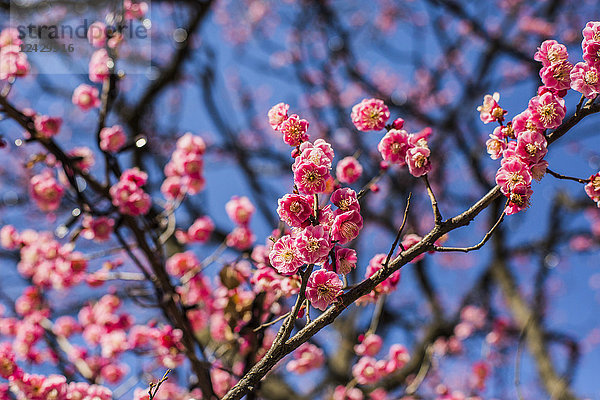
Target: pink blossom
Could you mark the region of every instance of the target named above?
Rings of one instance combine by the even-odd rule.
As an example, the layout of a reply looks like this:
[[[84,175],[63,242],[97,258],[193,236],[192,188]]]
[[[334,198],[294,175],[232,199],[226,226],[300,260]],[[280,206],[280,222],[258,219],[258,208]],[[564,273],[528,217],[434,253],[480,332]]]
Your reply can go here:
[[[547,153],[547,141],[544,135],[538,132],[526,131],[518,135],[517,146],[515,150],[515,154],[526,162],[531,165],[535,164],[542,160]]]
[[[487,94],[484,96],[483,105],[478,107],[477,110],[480,114],[480,118],[482,122],[486,124],[491,122],[498,121],[502,121],[507,111],[503,110],[498,104],[500,94],[497,92],[492,95]]]
[[[82,222],[82,236],[89,240],[94,240],[98,242],[106,241],[109,239],[114,227],[114,220],[105,216],[94,218],[86,214]]]
[[[256,237],[252,231],[247,226],[241,225],[236,227],[233,231],[228,234],[226,238],[226,246],[234,248],[240,250],[245,250],[251,247],[256,239]]]
[[[406,162],[409,168],[409,172],[415,177],[419,177],[426,174],[431,170],[432,166],[429,159],[430,154],[430,150],[426,147],[417,146],[411,148],[407,151],[406,158]]]
[[[419,243],[422,239],[419,235],[412,233],[404,236],[401,243],[403,248],[406,250],[410,249],[410,248]],[[420,254],[420,255],[414,258],[411,262],[415,263],[423,259],[425,255],[426,254]]]
[[[509,203],[506,209],[506,215],[511,215],[518,212],[523,210],[529,207],[530,198],[533,192],[528,184],[521,183],[517,183],[512,189],[509,195]]]
[[[303,258],[296,246],[296,240],[289,235],[284,235],[274,244],[269,254],[269,259],[272,266],[280,273],[286,275],[294,275],[304,263]]]
[[[406,155],[407,151],[410,147],[409,140],[409,134],[404,130],[400,130],[392,129],[386,133],[378,145],[378,149],[385,161],[402,166],[406,165]]]
[[[187,233],[187,241],[191,243],[198,242],[203,243],[207,242],[215,228],[215,226],[212,220],[209,216],[202,216],[204,217],[197,218],[192,225],[188,228]]]
[[[362,356],[369,356],[373,357],[379,352],[382,346],[383,342],[382,338],[378,335],[374,334],[367,334],[360,342],[359,344],[354,346],[354,351],[357,355]]]
[[[318,149],[322,151],[325,156],[328,160],[328,162],[322,159],[319,163],[328,165],[328,169],[331,167],[334,156],[334,151],[331,144],[322,139],[318,139],[313,142],[315,143],[308,142],[304,142],[301,144],[299,149],[302,154],[305,149],[311,148],[312,149]]]
[[[548,67],[552,64],[560,63],[568,59],[568,55],[566,47],[555,40],[545,40],[538,49],[534,56],[534,60],[541,62],[544,67]]]
[[[548,163],[546,160],[542,160],[537,163],[532,165],[530,165],[530,171],[532,176],[536,181],[540,181],[543,177],[547,171]]]
[[[348,388],[344,386],[340,385],[335,388],[332,398],[332,400],[363,400],[364,396],[361,390],[355,387]]]
[[[363,172],[363,168],[361,164],[353,156],[348,156],[339,161],[336,168],[336,175],[339,182],[344,183],[351,184],[357,181],[361,176]]]
[[[461,310],[460,315],[461,320],[472,325],[478,329],[482,329],[485,325],[487,312],[485,310],[479,307],[472,305],[467,305]]]
[[[14,226],[10,225],[4,225],[0,230],[0,246],[8,250],[13,250],[17,248],[20,244],[20,240],[18,232]]]
[[[188,272],[198,267],[200,263],[194,254],[190,251],[185,251],[187,252],[177,253],[171,256],[166,262],[166,269],[168,273],[174,276],[180,277],[184,275]]]
[[[428,147],[428,141],[433,132],[431,128],[427,127],[416,133],[413,133],[409,135],[409,143],[411,146],[415,146]]]
[[[573,66],[571,63],[565,60],[565,61],[555,63],[541,69],[539,74],[541,79],[545,86],[554,89],[559,90],[557,91],[568,89],[570,88],[570,73]]]
[[[57,335],[64,336],[62,337],[68,338],[74,334],[83,331],[81,326],[74,317],[67,315],[57,318],[52,328],[53,332]]]
[[[62,123],[62,119],[58,117],[52,117],[44,115],[39,116],[35,116],[34,121],[36,130],[41,137],[48,139],[54,136],[59,133]]]
[[[0,376],[6,379],[19,379],[22,377],[23,373],[19,366],[15,363],[15,356],[10,342],[2,342],[0,345]]]
[[[227,213],[230,219],[235,223],[239,225],[247,225],[255,211],[255,207],[246,196],[238,197],[240,196],[234,196],[226,203],[225,208]]]
[[[95,159],[92,150],[88,147],[83,146],[74,148],[66,154],[73,159],[75,166],[83,171],[88,172],[91,167],[95,164]]]
[[[333,192],[330,199],[333,204],[338,208],[334,214],[337,215],[348,211],[355,210],[360,212],[360,205],[358,201],[356,192],[349,188],[341,188]]]
[[[405,120],[401,118],[396,118],[392,123],[392,129],[399,130],[403,128]]]
[[[293,359],[286,365],[286,369],[290,372],[301,374],[303,374],[311,370],[319,368],[323,365],[325,361],[324,352],[316,346],[310,343],[304,343],[293,352]]]
[[[529,185],[531,182],[532,178],[529,167],[524,161],[517,157],[511,157],[504,160],[500,168],[496,174],[496,182],[500,187],[503,194],[508,195],[513,190],[515,186],[520,184]]]
[[[381,293],[389,293],[395,290],[400,280],[400,272],[398,269],[382,282],[376,286],[373,295]],[[387,254],[377,254],[370,260],[365,273],[365,278],[369,278],[377,273],[383,266],[383,264],[387,258]]]
[[[103,47],[106,43],[107,37],[106,30],[106,26],[103,22],[97,21],[89,26],[87,34],[87,38],[91,45],[98,48]]]
[[[73,104],[77,105],[82,110],[86,111],[92,108],[100,107],[101,102],[99,98],[99,90],[92,86],[85,84],[80,84],[74,91],[72,96],[72,100]]]
[[[595,66],[590,66],[589,64],[580,62],[575,65],[571,71],[570,76],[571,84],[571,88],[581,93],[586,97],[594,100],[600,91],[599,73]]]
[[[294,173],[294,182],[300,192],[309,195],[321,193],[325,192],[327,187],[326,183],[330,176],[328,167],[323,165],[317,165],[310,162],[304,162],[296,166]]]
[[[334,272],[328,271],[324,269],[320,269],[312,272],[308,280],[306,291],[306,297],[310,302],[312,306],[323,311],[331,304],[334,302],[337,297],[343,293],[342,289],[343,285],[337,274]]]
[[[359,103],[353,106],[351,114],[352,122],[359,131],[378,131],[384,129],[386,123],[390,117],[390,113],[388,108],[382,100],[372,98],[370,99],[364,99]]]
[[[287,194],[278,200],[278,205],[277,212],[281,219],[283,221],[292,227],[301,227],[311,215],[313,211],[313,197],[294,194]]]
[[[152,202],[150,196],[141,188],[145,183],[147,179],[147,174],[141,171],[137,168],[125,170],[121,176],[119,181],[110,188],[110,194],[112,198],[113,205],[119,208],[120,212],[125,214],[134,216],[146,214],[149,210]]]
[[[556,128],[561,124],[566,112],[565,100],[549,92],[544,93],[544,94],[534,97],[530,100],[528,108],[531,112],[532,120],[537,126],[543,129]]]
[[[124,0],[123,4],[124,12],[125,10],[124,17],[129,20],[141,19],[147,14],[148,10],[148,4],[144,1],[140,1]]]
[[[113,62],[107,53],[106,49],[99,49],[92,54],[89,65],[89,78],[92,82],[101,83],[108,77],[110,73],[109,62]]]
[[[335,272],[339,274],[345,275],[351,272],[356,267],[357,259],[356,251],[352,249],[348,248],[340,248],[335,249],[335,264],[330,263],[328,259],[324,267],[328,270]]]
[[[583,36],[583,47],[584,47],[592,43],[600,43],[600,22],[594,21],[589,21],[586,25],[582,32]]]
[[[512,121],[513,134],[517,136],[521,133],[527,131],[542,131],[541,127],[540,127],[538,122],[534,120],[533,115],[530,109],[527,109],[522,112],[514,117]]]
[[[22,43],[22,41],[19,36],[20,36],[19,31],[15,28],[10,27],[3,29],[0,33],[0,48],[10,46],[20,46]]]
[[[392,373],[404,367],[410,360],[410,355],[406,347],[402,345],[398,344],[394,344],[389,348],[389,353],[388,360],[385,367],[387,374]]]
[[[486,146],[488,154],[490,154],[491,159],[495,160],[501,157],[503,152],[506,147],[506,142],[495,135],[491,134],[488,136],[491,138],[486,141]]]
[[[326,146],[314,146],[309,142],[305,142],[299,147],[300,153],[296,158],[292,167],[292,171],[296,172],[296,171],[301,164],[310,163],[319,166],[325,167],[329,170],[332,165],[332,160],[333,156],[327,153],[324,149],[327,150]]]
[[[65,399],[68,385],[64,376],[54,375],[45,376],[25,373],[19,385],[19,388],[28,400],[45,400],[53,398],[58,399]]]
[[[600,68],[600,42],[590,42],[584,47],[583,52],[583,60],[591,66],[595,67],[596,69]]]
[[[115,125],[111,127],[104,127],[100,132],[100,147],[103,151],[110,152],[117,152],[125,145],[127,137],[123,129],[120,125]]]
[[[590,176],[590,182],[586,184],[584,188],[586,193],[594,202],[598,203],[598,207],[600,207],[600,172]]]
[[[288,117],[289,105],[282,102],[274,106],[269,110],[268,115],[269,123],[273,129],[279,131],[283,123]]]
[[[356,238],[363,226],[363,219],[359,212],[355,210],[351,210],[346,212],[336,215],[331,229],[331,236],[333,240],[337,241],[341,244],[345,244]]]
[[[29,73],[30,67],[26,54],[20,51],[20,47],[17,45],[8,45],[0,48],[0,81],[13,79],[19,77],[24,77]]]
[[[328,231],[324,229],[324,227],[320,225],[316,226],[310,225],[298,233],[296,240],[296,246],[301,257],[306,264],[319,264],[324,262],[333,246],[330,240]]]
[[[302,119],[296,114],[292,114],[289,118],[285,119],[280,125],[279,131],[283,134],[283,139],[285,143],[291,146],[299,146],[302,142],[308,141],[309,137],[307,132],[309,125],[308,121]]]
[[[385,361],[378,361],[371,357],[363,356],[359,360],[352,368],[352,373],[354,377],[359,384],[366,385],[375,383],[384,376],[385,372]]]
[[[64,189],[58,183],[50,170],[46,170],[40,174],[33,176],[30,181],[30,190],[31,196],[39,208],[43,211],[54,211],[59,207],[64,191]]]

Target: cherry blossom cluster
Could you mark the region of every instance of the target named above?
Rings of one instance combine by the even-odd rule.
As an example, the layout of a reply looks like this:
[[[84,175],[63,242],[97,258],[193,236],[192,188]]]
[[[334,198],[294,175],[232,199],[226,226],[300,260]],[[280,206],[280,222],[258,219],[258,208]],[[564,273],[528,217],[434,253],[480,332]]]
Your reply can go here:
[[[308,140],[309,137],[307,132],[309,124],[305,119],[301,119],[297,114],[288,115],[289,105],[284,103],[279,103],[270,109],[268,113],[269,122],[273,129],[281,133],[284,142],[293,147],[299,146],[299,145]]]
[[[209,240],[211,235],[215,228],[214,222],[212,220],[209,216],[204,216],[196,219],[190,226],[187,231],[177,230],[175,234],[179,242],[184,243],[204,243]]]
[[[18,265],[18,270],[21,275],[32,280],[35,285],[42,287],[59,289],[71,287],[79,283],[83,280],[87,266],[87,261],[81,253],[73,250],[73,245],[69,243],[62,245],[56,241],[50,232],[36,232],[32,230],[26,230],[20,233],[10,225],[5,225],[0,231],[0,245],[8,250],[20,249],[20,261]]]
[[[18,77],[24,77],[30,72],[30,66],[25,53],[21,51],[22,40],[20,39],[18,30],[11,28],[6,28],[0,32],[0,81],[7,81],[12,80]]]
[[[286,366],[286,370],[299,374],[303,374],[311,370],[319,368],[325,363],[324,351],[313,344],[306,342],[299,347],[292,354],[293,358]]]
[[[119,208],[120,212],[126,215],[136,216],[146,214],[150,209],[152,202],[150,196],[142,189],[147,181],[148,175],[136,167],[124,171],[121,176],[118,182],[110,188],[110,193],[113,205]]]
[[[204,161],[203,157],[206,150],[206,145],[204,141],[201,137],[188,132],[178,139],[176,143],[176,148],[164,169],[166,178],[161,187],[161,191],[168,200],[180,199],[187,194],[196,194],[203,190],[205,185],[205,180],[203,175]]]
[[[246,250],[253,244],[256,238],[249,226],[251,218],[255,211],[255,207],[246,196],[234,196],[226,203],[225,208],[229,217],[237,226],[227,235],[226,240],[227,246],[240,250]]]
[[[483,105],[478,108],[481,120],[485,123],[497,121],[499,125],[490,136],[486,143],[488,153],[492,159],[501,159],[501,165],[496,174],[496,181],[502,192],[508,199],[508,205],[505,211],[508,215],[516,213],[528,207],[532,193],[531,184],[533,179],[540,180],[547,170],[548,162],[543,159],[547,153],[547,130],[560,127],[566,113],[565,98],[569,88],[579,92],[585,97],[593,101],[600,92],[600,85],[598,71],[600,67],[600,57],[598,53],[600,46],[600,22],[588,22],[583,31],[583,40],[582,45],[584,62],[579,62],[574,66],[568,61],[569,56],[566,46],[554,40],[547,40],[542,43],[533,58],[542,63],[540,77],[544,85],[539,88],[537,95],[530,99],[527,109],[514,117],[510,122],[504,124],[505,110],[498,105],[499,94],[485,96]],[[591,176],[585,190],[589,197],[600,205],[600,178],[596,174]]]
[[[123,129],[120,125],[114,125],[114,126],[102,128],[99,135],[100,141],[99,146],[102,151],[108,152],[115,153],[122,149],[126,142],[127,137]]]

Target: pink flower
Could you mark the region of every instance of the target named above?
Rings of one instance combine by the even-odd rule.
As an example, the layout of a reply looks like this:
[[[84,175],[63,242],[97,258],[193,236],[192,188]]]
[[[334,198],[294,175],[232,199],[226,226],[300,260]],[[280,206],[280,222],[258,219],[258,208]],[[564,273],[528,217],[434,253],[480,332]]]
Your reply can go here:
[[[360,212],[360,205],[358,201],[356,192],[349,188],[341,188],[333,192],[330,199],[333,204],[339,209],[333,214],[337,215],[348,211],[355,210]]]
[[[534,56],[534,60],[541,62],[544,67],[547,67],[553,64],[559,63],[568,59],[568,55],[566,47],[554,40],[545,40],[538,49]]]
[[[273,129],[279,131],[283,123],[288,117],[289,105],[281,102],[271,108],[268,113],[269,124],[271,125]]]
[[[411,233],[404,236],[401,243],[402,243],[402,247],[406,250],[410,249],[410,248],[419,243],[422,239],[423,238],[418,235],[413,233]],[[418,262],[424,258],[425,254],[421,254],[413,259],[411,262],[414,263]]]
[[[594,21],[589,21],[586,25],[582,32],[583,36],[583,47],[587,46],[593,43],[600,43],[600,22]]]
[[[110,70],[109,66],[109,62],[113,62],[109,56],[106,49],[100,49],[93,53],[91,57],[89,65],[89,78],[92,82],[101,83],[109,76]]]
[[[58,117],[53,117],[43,115],[39,116],[35,116],[34,121],[36,130],[41,137],[48,139],[56,135],[60,130],[62,123],[62,119]]]
[[[391,373],[396,371],[404,367],[410,360],[410,356],[405,346],[398,344],[393,344],[389,350],[389,359],[386,364],[386,373]]]
[[[59,207],[63,194],[64,190],[58,183],[50,170],[46,170],[40,174],[33,176],[30,181],[30,192],[33,199],[42,211],[54,211]]]
[[[215,228],[215,226],[213,222],[209,216],[202,216],[204,217],[197,218],[192,225],[188,228],[187,235],[187,241],[192,243],[197,242],[203,243],[207,242]]]
[[[383,342],[382,338],[375,334],[368,334],[361,340],[360,344],[354,346],[354,350],[357,355],[362,356],[369,356],[373,357],[379,352],[382,346]]]
[[[385,293],[389,293],[395,290],[400,280],[400,271],[398,270],[393,273],[376,287],[373,294]],[[365,278],[369,278],[379,271],[383,266],[383,264],[387,258],[387,254],[377,254],[370,260],[365,274]]]
[[[234,196],[226,203],[225,208],[227,213],[230,219],[235,223],[239,225],[246,225],[249,223],[252,216],[255,211],[255,208],[248,198],[245,196],[240,197],[238,196]]]
[[[504,159],[500,168],[496,174],[496,182],[500,187],[503,194],[508,195],[518,184],[529,185],[531,182],[532,178],[529,167],[524,161],[517,157],[509,157],[511,158]]]
[[[335,388],[332,398],[332,400],[363,400],[364,396],[361,390],[355,387],[348,388],[344,386],[340,385]]]
[[[0,345],[0,376],[5,379],[16,378],[17,380],[22,377],[23,373],[19,366],[15,363],[15,355],[12,349],[12,346],[10,342],[2,342]]]
[[[206,145],[201,137],[193,135],[188,132],[177,140],[176,149],[173,153],[171,159],[167,164],[164,169],[165,174],[170,182],[165,181],[161,190],[166,198],[176,198],[185,194],[195,194],[201,191],[205,185],[205,181],[202,174],[203,170],[203,155],[206,149]]]
[[[228,234],[226,238],[226,246],[234,248],[240,250],[245,250],[251,247],[254,242],[256,238],[253,232],[246,226],[241,225],[236,227],[233,231]]]
[[[339,182],[344,183],[351,184],[357,181],[361,176],[363,172],[363,168],[361,164],[353,156],[348,156],[339,161],[336,168],[336,175]]]
[[[123,129],[120,125],[115,125],[111,127],[106,127],[101,130],[100,135],[100,147],[103,151],[110,152],[117,152],[125,145],[127,137]]]
[[[506,142],[495,135],[491,134],[488,136],[491,138],[486,141],[486,146],[488,154],[490,154],[491,159],[495,160],[501,157],[503,152],[506,147]]]
[[[589,64],[580,62],[575,65],[571,71],[570,75],[571,83],[571,88],[581,93],[586,97],[594,100],[600,91],[599,73],[595,66],[590,66]]]
[[[593,201],[598,203],[598,207],[600,207],[600,172],[590,176],[590,182],[586,184],[584,188],[586,193]]]
[[[541,127],[538,125],[538,121],[534,120],[532,113],[530,109],[527,109],[522,112],[514,117],[512,121],[513,134],[518,136],[521,133],[527,131],[542,131]]]
[[[20,47],[17,45],[8,45],[0,48],[0,81],[13,79],[14,78],[26,76],[29,72],[30,68],[26,54],[20,51]]]
[[[125,12],[124,17],[129,20],[141,19],[147,14],[148,10],[148,4],[143,1],[139,2],[135,2],[130,0],[124,0],[123,7]]]
[[[319,264],[324,262],[327,258],[333,246],[330,240],[328,231],[324,229],[321,225],[316,226],[310,225],[300,231],[296,239],[296,247],[304,263],[309,264]]]
[[[325,156],[328,160],[328,162],[322,159],[319,163],[327,164],[329,169],[331,167],[334,156],[334,151],[331,144],[322,139],[317,139],[313,143],[307,142],[303,142],[300,146],[300,152],[303,153],[305,149],[311,148],[312,149],[318,149],[322,151]]]
[[[419,177],[426,174],[430,171],[432,167],[429,158],[430,154],[430,150],[426,147],[417,146],[411,148],[407,151],[406,158],[406,162],[409,168],[409,172],[415,177]]]
[[[498,104],[500,94],[497,92],[492,95],[488,94],[484,96],[483,105],[478,107],[477,110],[480,114],[480,118],[485,124],[496,121],[502,121],[507,111],[503,110]]]
[[[269,254],[269,259],[272,266],[281,274],[288,275],[292,275],[296,273],[304,263],[303,259],[296,245],[296,240],[289,235],[284,235],[274,244]]]
[[[600,68],[600,42],[591,42],[586,46],[584,47],[583,52],[583,60],[591,66],[595,67],[596,69]]]
[[[390,113],[388,108],[382,100],[372,98],[370,99],[364,99],[359,103],[353,106],[351,114],[352,122],[359,131],[378,131],[384,129],[386,123],[390,117]]]
[[[409,134],[404,130],[400,130],[392,129],[386,133],[378,145],[378,149],[385,161],[402,166],[406,165],[406,156],[407,150],[411,147],[409,143]]]
[[[526,131],[519,134],[515,151],[516,155],[518,156],[526,162],[531,165],[535,164],[542,160],[547,153],[547,141],[544,135],[538,132]]]
[[[356,238],[363,226],[363,219],[359,212],[355,210],[352,210],[336,215],[331,230],[331,236],[333,240],[337,241],[341,244],[345,244]]]
[[[310,162],[304,162],[296,166],[294,173],[294,182],[300,192],[309,195],[324,193],[326,190],[326,183],[330,176],[328,167],[323,165],[317,165]]]
[[[314,307],[324,311],[328,306],[334,302],[337,297],[343,293],[342,289],[343,285],[337,274],[334,272],[328,271],[324,269],[320,269],[312,272],[308,280],[306,291],[306,297]]]
[[[0,246],[8,250],[13,250],[17,248],[20,244],[20,240],[18,232],[14,226],[10,225],[4,225],[0,230]]]
[[[354,377],[358,383],[364,385],[373,384],[383,377],[385,373],[385,361],[378,361],[371,357],[363,356],[359,360],[352,368],[352,373]]]
[[[325,361],[324,352],[316,346],[308,342],[304,343],[293,352],[294,359],[289,362],[286,366],[287,371],[302,374],[303,374],[311,370],[319,368],[323,365]]]
[[[80,108],[85,111],[90,110],[88,109],[99,107],[101,103],[99,96],[99,90],[92,86],[85,84],[81,84],[74,90],[72,98],[72,102]]]
[[[304,142],[300,147],[300,154],[296,158],[292,167],[292,171],[295,172],[301,164],[309,163],[317,166],[324,167],[328,170],[332,167],[332,160],[333,156],[328,155],[321,147],[314,146],[309,142]]]
[[[293,114],[281,123],[279,130],[283,135],[283,139],[285,143],[293,147],[298,146],[309,139],[307,132],[309,124],[307,120],[301,119],[297,114]]]
[[[403,128],[405,120],[401,118],[396,118],[392,123],[392,128],[396,130],[399,130]]]
[[[9,28],[11,27],[3,29],[0,33],[0,48],[4,47],[13,46],[19,46],[22,44],[22,40],[20,39],[20,35],[19,31],[15,28]]]
[[[109,239],[114,227],[114,220],[110,218],[106,217],[100,217],[94,218],[86,214],[82,222],[82,228],[83,226],[82,235],[83,237],[89,240],[94,240],[100,242],[106,241]]]
[[[166,262],[166,269],[168,273],[174,276],[181,277],[187,273],[200,265],[200,263],[194,254],[190,251],[185,251],[187,252],[177,253],[170,257]]]
[[[335,251],[335,265],[331,264],[328,259],[324,267],[328,270],[344,275],[348,274],[352,269],[356,268],[357,258],[356,251],[352,249],[348,248],[337,248]]]
[[[532,120],[537,126],[543,129],[556,128],[561,124],[566,112],[565,100],[549,92],[544,93],[544,94],[534,97],[530,100],[528,108],[531,112]]]
[[[149,195],[143,191],[142,187],[146,182],[147,178],[147,174],[141,171],[136,167],[123,172],[118,182],[110,188],[110,193],[113,205],[119,207],[120,212],[129,215],[136,216],[146,214],[149,210],[151,206],[151,199]]]
[[[301,227],[311,215],[313,211],[313,198],[310,196],[305,196],[294,194],[287,194],[278,200],[278,205],[277,212],[281,219],[283,221],[292,227]]]
[[[92,151],[89,147],[76,147],[66,153],[74,161],[74,165],[81,170],[87,172],[95,164],[95,160],[94,155]]]
[[[545,86],[554,89],[559,90],[557,91],[568,89],[570,88],[570,73],[573,66],[571,63],[565,60],[565,61],[555,63],[541,69],[539,74],[541,79]]]
[[[510,193],[507,197],[509,197],[509,203],[506,209],[506,215],[511,215],[523,210],[529,207],[529,202],[530,198],[533,192],[528,184],[520,183],[515,185],[512,189]]]
[[[103,47],[106,43],[107,37],[106,30],[106,26],[103,22],[97,21],[89,26],[87,34],[87,38],[91,45],[98,48]]]

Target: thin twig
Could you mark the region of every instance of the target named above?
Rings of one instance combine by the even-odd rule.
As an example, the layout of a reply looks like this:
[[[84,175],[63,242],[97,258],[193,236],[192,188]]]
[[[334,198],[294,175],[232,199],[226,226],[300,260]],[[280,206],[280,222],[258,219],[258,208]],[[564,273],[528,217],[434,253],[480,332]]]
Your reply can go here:
[[[377,328],[384,306],[386,298],[386,294],[381,294],[378,299],[373,313],[371,321],[370,326],[365,335],[366,337],[370,334],[374,334],[376,332]]]
[[[259,326],[255,328],[254,328],[253,332],[257,332],[268,327],[273,325],[285,318],[291,313],[289,312],[288,312],[271,321],[264,323]]]
[[[167,369],[165,373],[161,379],[156,383],[150,382],[149,384],[149,388],[148,392],[149,396],[149,400],[150,400],[154,399],[161,385],[168,379],[168,375],[171,371],[171,369]],[[154,393],[152,390],[154,387]]]
[[[481,241],[476,245],[469,247],[449,247],[433,246],[435,251],[442,252],[451,252],[455,251],[460,252],[468,252],[480,249],[491,237],[496,229],[500,225],[504,218],[506,214],[506,207],[508,204],[509,198],[506,203],[503,211],[496,223],[492,227],[485,235]]]
[[[389,266],[389,262],[398,244],[403,230],[407,221],[407,216],[409,211],[411,196],[412,198],[412,191],[408,196],[403,218],[403,220],[401,225],[396,236],[395,240],[392,245],[384,263],[383,262],[383,266],[386,270]],[[400,243],[403,251],[405,250]]]
[[[442,216],[438,206],[437,200],[429,182],[427,175],[423,175],[423,179],[425,183],[427,190],[427,192],[430,198],[434,215],[434,220],[436,225],[439,225],[442,221]]]
[[[558,179],[570,180],[575,181],[579,183],[586,184],[590,182],[590,179],[583,179],[564,175],[557,173],[553,171],[548,168],[546,168],[546,170],[549,174]]]
[[[406,389],[405,393],[408,395],[413,395],[418,389],[424,380],[429,370],[431,363],[431,359],[433,352],[433,346],[429,345],[426,350],[424,359],[420,369],[415,378]]]

